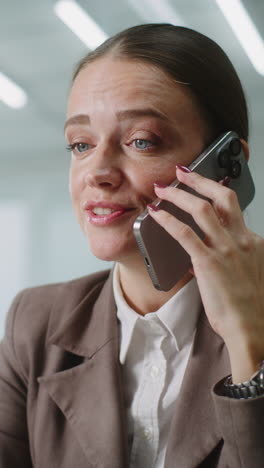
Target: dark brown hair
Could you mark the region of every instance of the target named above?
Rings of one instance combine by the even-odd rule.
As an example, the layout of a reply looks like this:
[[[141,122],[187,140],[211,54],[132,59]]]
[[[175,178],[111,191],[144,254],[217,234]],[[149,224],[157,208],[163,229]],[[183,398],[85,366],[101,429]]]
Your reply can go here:
[[[92,62],[106,55],[112,55],[119,58],[147,62],[160,68],[174,80],[185,83],[198,101],[202,112],[206,115],[215,137],[222,132],[231,130],[236,131],[241,138],[248,140],[248,116],[246,100],[240,80],[231,62],[223,50],[214,41],[200,33],[188,28],[166,24],[157,23],[139,25],[125,30],[108,39],[96,49],[89,53],[79,62],[73,77],[73,81],[82,69]]]

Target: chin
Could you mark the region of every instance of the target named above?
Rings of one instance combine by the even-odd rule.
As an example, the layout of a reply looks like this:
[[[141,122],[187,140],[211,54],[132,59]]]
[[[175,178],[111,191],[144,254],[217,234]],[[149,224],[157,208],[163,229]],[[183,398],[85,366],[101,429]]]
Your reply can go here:
[[[111,262],[118,262],[122,263],[129,259],[139,256],[139,250],[137,246],[136,241],[133,239],[129,244],[123,245],[120,243],[111,246],[104,243],[104,246],[100,243],[94,244],[96,243],[89,242],[89,246],[92,253],[95,257],[101,260]]]

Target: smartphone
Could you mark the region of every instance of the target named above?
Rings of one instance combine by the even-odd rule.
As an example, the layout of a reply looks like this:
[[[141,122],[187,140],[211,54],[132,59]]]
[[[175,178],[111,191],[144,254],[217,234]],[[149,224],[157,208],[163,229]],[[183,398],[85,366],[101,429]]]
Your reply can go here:
[[[181,279],[191,266],[191,260],[189,255],[180,244],[169,234],[149,215],[147,209],[135,219],[133,227],[134,234],[139,248],[145,262],[146,267],[155,288],[165,291],[169,290]],[[244,210],[252,200],[255,193],[255,189],[252,177],[250,173],[241,142],[237,134],[231,130],[219,136],[200,156],[199,156],[190,164],[189,169],[198,173],[208,178],[218,181],[222,180],[225,176],[229,176],[231,179],[229,187],[235,191],[237,195],[241,210]],[[169,202],[157,198],[153,203],[162,209],[167,211],[183,222],[189,225],[196,233],[200,238],[204,238],[204,234],[196,223],[191,215]],[[186,191],[206,200],[206,198],[196,192],[192,189],[182,184],[177,179],[170,185]]]

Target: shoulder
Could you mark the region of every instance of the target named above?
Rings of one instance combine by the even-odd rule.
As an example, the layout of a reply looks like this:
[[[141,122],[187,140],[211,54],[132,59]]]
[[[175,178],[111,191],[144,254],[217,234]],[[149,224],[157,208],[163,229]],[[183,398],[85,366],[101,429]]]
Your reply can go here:
[[[109,270],[104,270],[79,278],[64,282],[49,284],[27,288],[18,293],[11,305],[9,315],[12,315],[12,323],[17,319],[22,319],[22,316],[26,315],[27,319],[36,319],[40,320],[43,315],[46,320],[56,301],[66,302],[68,306],[70,302],[72,307],[79,303],[80,299],[97,286],[103,285],[109,275]]]
[[[7,346],[12,348],[15,355],[19,359],[26,355],[30,355],[34,348],[34,353],[41,350],[45,349],[48,335],[50,330],[54,325],[54,321],[58,322],[66,320],[68,316],[81,301],[91,293],[91,302],[95,296],[94,290],[98,296],[104,284],[109,276],[109,270],[104,270],[79,278],[65,282],[43,285],[25,289],[18,293],[13,302],[7,315],[6,322],[6,330],[4,340]]]

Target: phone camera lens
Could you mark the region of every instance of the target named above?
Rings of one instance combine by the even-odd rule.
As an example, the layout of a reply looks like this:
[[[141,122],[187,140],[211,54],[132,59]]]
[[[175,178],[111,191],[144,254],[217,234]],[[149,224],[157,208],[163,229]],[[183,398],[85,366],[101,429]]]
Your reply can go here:
[[[241,150],[241,145],[242,147],[240,140],[237,138],[235,138],[230,142],[229,149],[233,156],[236,156],[240,154]]]
[[[222,150],[224,151],[221,151],[218,157],[218,162],[220,167],[223,168],[227,168],[229,167],[231,162],[230,157],[230,155],[228,151],[226,150]]]
[[[240,176],[241,172],[241,166],[240,162],[236,161],[233,161],[231,165],[231,167],[230,174],[232,178],[238,178]]]

